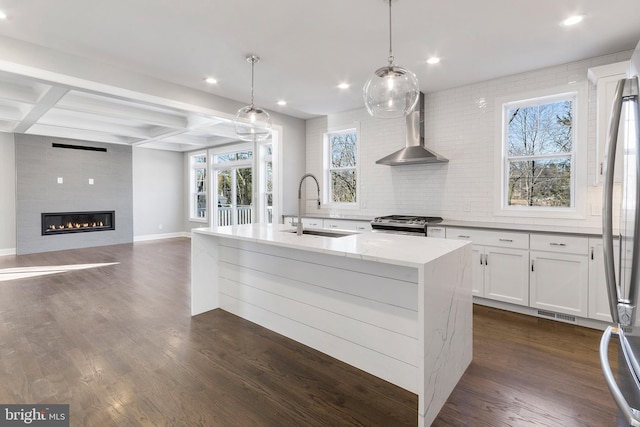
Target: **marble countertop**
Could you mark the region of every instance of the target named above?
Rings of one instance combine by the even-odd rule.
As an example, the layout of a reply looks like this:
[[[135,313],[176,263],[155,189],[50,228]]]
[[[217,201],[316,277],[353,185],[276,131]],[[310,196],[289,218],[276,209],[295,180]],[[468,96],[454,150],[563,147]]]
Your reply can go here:
[[[434,223],[427,225],[430,227],[458,227],[516,231],[528,232],[568,234],[594,237],[598,237],[602,235],[602,229],[599,227],[584,227],[577,225],[572,226],[562,225],[528,224],[508,222],[481,222],[471,221],[449,220],[446,219],[439,223]],[[373,217],[356,215],[348,216],[344,215],[314,214],[304,214],[301,217],[319,219],[334,219],[372,222]],[[286,217],[297,216],[295,215],[283,215]]]
[[[371,261],[411,267],[419,267],[445,254],[471,243],[459,240],[449,240],[433,238],[421,238],[414,236],[366,232],[362,233],[354,233],[340,238],[309,235],[296,236],[294,227],[280,224],[269,225],[265,224],[245,224],[247,225],[203,228],[196,228],[191,232],[202,234],[266,244]]]

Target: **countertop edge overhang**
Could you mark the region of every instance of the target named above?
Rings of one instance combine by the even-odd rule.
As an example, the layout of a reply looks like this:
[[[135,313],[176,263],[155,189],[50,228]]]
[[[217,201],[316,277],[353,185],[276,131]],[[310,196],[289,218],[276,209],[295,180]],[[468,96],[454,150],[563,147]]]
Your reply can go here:
[[[296,231],[291,226],[279,224],[245,224],[247,225],[201,228],[192,229],[192,232],[202,234],[266,244],[346,257],[411,267],[420,267],[452,251],[460,248],[471,243],[467,241],[439,239],[418,239],[414,236],[365,232],[353,234],[339,238],[307,235],[299,236],[287,231]]]

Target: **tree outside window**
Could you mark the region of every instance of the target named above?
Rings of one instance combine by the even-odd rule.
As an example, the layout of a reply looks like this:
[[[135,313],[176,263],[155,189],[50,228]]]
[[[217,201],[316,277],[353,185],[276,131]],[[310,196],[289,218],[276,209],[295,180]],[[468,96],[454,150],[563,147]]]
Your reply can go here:
[[[357,151],[358,141],[356,129],[351,129],[343,131],[331,133],[325,135],[327,143],[326,155],[329,160],[324,164],[328,164],[327,173],[328,171],[327,181],[329,188],[329,203],[336,203],[355,204],[357,201]]]
[[[253,169],[252,165],[253,151],[248,149],[217,154],[213,156],[213,167],[215,172],[217,208],[215,212],[214,223],[221,226],[253,223]]]
[[[539,98],[534,102],[512,103],[505,106],[505,173],[506,177],[505,202],[506,206],[557,208],[572,208],[574,204],[574,177],[573,170],[575,154],[574,127],[574,118],[575,95],[559,98]]]

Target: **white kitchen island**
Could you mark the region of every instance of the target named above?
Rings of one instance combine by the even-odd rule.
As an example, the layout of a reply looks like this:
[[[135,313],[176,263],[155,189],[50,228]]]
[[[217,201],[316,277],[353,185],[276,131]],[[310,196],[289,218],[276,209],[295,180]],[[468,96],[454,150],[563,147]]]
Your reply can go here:
[[[275,331],[419,395],[418,422],[420,426],[431,424],[472,359],[471,245],[462,241],[378,233],[359,233],[337,238],[309,235],[297,236],[291,226],[253,224],[240,226],[192,229],[191,309],[192,315],[219,308]]]

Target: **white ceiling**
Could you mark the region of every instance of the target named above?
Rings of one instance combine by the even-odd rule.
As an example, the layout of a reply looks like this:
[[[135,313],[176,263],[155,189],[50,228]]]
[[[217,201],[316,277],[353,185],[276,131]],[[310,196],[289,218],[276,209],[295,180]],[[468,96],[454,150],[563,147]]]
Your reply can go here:
[[[386,63],[388,52],[388,7],[384,0],[241,0],[115,0],[95,2],[84,0],[0,0],[0,9],[9,17],[0,23],[0,36],[30,43],[213,94],[247,104],[249,100],[251,69],[245,58],[249,52],[262,57],[255,70],[255,104],[267,109],[303,119],[362,107],[361,87],[372,72]],[[393,0],[393,47],[396,63],[415,72],[425,93],[554,65],[632,49],[640,39],[640,0],[547,0],[525,1],[501,0]],[[0,131],[25,133],[137,145],[183,151],[233,140],[234,134],[229,117],[222,118],[144,103],[7,73],[0,73]],[[582,24],[568,28],[559,23],[567,16],[578,13],[586,15]],[[433,54],[442,58],[442,63],[431,66],[424,62]],[[206,75],[219,79],[213,87],[204,82]],[[340,90],[335,86],[342,81],[352,84],[350,89]],[[275,103],[282,98],[289,103],[282,108]]]

